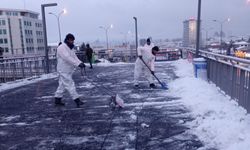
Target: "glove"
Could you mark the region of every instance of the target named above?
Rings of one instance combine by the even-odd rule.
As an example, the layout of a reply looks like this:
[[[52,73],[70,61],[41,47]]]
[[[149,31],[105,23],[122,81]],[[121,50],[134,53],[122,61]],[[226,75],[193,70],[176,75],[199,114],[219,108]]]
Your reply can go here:
[[[151,71],[151,74],[154,75],[154,71]]]
[[[142,60],[142,56],[138,56],[141,60]]]
[[[85,68],[86,67],[84,63],[80,63],[78,66],[78,67],[83,68]]]

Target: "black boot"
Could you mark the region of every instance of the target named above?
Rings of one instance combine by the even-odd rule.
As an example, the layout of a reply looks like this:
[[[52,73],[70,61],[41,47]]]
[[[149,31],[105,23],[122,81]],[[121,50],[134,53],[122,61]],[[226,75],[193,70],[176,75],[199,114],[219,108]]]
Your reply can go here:
[[[78,98],[74,100],[77,106],[78,107],[79,107],[84,104],[79,98]]]
[[[61,100],[63,99],[61,98],[55,97],[55,106],[65,106],[65,102],[64,104]]]
[[[156,85],[153,83],[152,82],[149,86],[151,87],[149,88],[156,88]]]

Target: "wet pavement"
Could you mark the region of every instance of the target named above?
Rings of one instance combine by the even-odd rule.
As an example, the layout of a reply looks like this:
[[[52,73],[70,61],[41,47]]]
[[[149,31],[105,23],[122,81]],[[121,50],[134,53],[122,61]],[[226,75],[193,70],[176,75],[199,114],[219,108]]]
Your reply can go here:
[[[196,136],[189,132],[189,128],[184,124],[193,120],[189,112],[182,103],[178,97],[172,97],[168,95],[168,91],[161,89],[159,85],[157,89],[148,89],[148,82],[142,82],[139,89],[133,88],[133,64],[123,64],[111,66],[95,66],[92,70],[87,68],[87,76],[88,80],[81,76],[79,71],[75,71],[74,78],[78,92],[82,95],[81,99],[86,103],[80,108],[76,108],[74,103],[67,92],[65,93],[64,102],[66,102],[66,106],[61,108],[55,107],[53,101],[53,96],[58,84],[56,78],[47,80],[6,91],[0,93],[0,150],[32,150],[37,149],[46,150],[50,149],[61,150],[95,150],[102,149],[113,150],[126,149],[130,150],[134,149],[181,150],[195,150],[202,147],[203,145]],[[170,63],[158,63],[156,67],[156,74],[163,81],[168,82],[177,78],[174,73],[174,69]],[[113,109],[109,106],[110,100],[110,93],[118,94],[125,102],[125,108],[121,109]],[[109,91],[102,88],[101,85],[107,87]],[[99,87],[93,85],[91,82],[100,85]]]

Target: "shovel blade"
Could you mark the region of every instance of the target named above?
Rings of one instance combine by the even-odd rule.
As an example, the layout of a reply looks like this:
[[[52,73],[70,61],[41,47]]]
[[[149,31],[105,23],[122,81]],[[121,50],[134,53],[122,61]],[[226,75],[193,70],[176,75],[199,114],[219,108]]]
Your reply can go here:
[[[161,86],[163,90],[164,89],[168,90],[167,84],[163,82],[161,82]]]

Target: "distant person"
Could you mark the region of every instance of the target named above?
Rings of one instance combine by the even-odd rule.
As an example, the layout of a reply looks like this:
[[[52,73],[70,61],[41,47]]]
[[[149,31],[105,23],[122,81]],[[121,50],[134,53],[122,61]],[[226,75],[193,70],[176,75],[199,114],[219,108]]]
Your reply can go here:
[[[155,46],[149,51],[147,46],[142,46],[144,47],[138,47],[138,57],[135,63],[134,76],[134,85],[137,89],[139,86],[138,82],[140,77],[144,75],[149,82],[149,87],[152,88],[156,88],[156,85],[154,83],[153,76],[155,68],[155,56],[159,50],[159,47]],[[142,62],[144,61],[147,65],[147,66]],[[146,67],[148,66],[150,69],[150,70]]]
[[[231,51],[233,48],[233,41],[231,40],[227,48],[226,55],[231,55]]]
[[[1,46],[0,49],[0,63],[4,62],[3,61],[3,54],[4,50]]]
[[[154,46],[154,44],[152,43],[150,38],[147,38],[146,43],[144,46],[144,50],[145,49],[149,51],[151,51]]]
[[[93,68],[92,63],[93,50],[88,43],[87,45],[86,43],[86,49],[85,50],[86,56],[88,60],[88,61],[90,64],[90,69],[92,69]]]
[[[74,48],[74,42],[75,38],[71,33],[67,34],[64,41],[57,49],[57,71],[59,74],[59,85],[56,92],[55,93],[55,105],[58,106],[62,106],[66,105],[62,102],[63,95],[65,91],[66,90],[67,90],[75,102],[78,108],[81,105],[83,105],[83,103],[80,99],[80,97],[76,91],[75,83],[74,82],[72,78],[72,75],[74,71],[75,67],[85,68],[85,64],[78,59],[78,58],[72,49]]]

